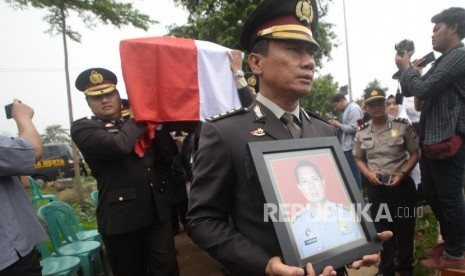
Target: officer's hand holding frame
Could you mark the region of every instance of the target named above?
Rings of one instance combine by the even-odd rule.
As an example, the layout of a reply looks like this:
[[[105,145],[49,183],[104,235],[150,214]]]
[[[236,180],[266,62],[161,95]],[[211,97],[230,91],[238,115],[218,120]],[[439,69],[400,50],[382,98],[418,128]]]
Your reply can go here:
[[[304,268],[307,263],[311,263],[317,272],[321,272],[326,266],[341,267],[360,259],[365,255],[373,254],[380,251],[382,247],[373,224],[354,178],[338,140],[334,137],[314,138],[257,142],[250,142],[248,146],[266,201],[264,208],[264,221],[268,215],[274,226],[286,264]],[[313,218],[306,222],[294,225],[296,214],[291,214],[294,206],[306,206],[307,201],[299,201],[298,197],[303,195],[298,191],[294,172],[297,162],[306,160],[318,165],[325,183],[329,209],[340,210],[353,215],[352,221],[344,219],[329,222],[325,220],[317,221]],[[271,217],[275,214],[267,214],[269,205],[276,207],[279,212],[278,216]],[[328,230],[321,234],[317,234],[311,237],[312,230],[319,227]],[[325,249],[323,241],[329,239],[332,245]],[[339,233],[348,232],[348,236],[335,235],[331,233]],[[302,240],[301,233],[307,236]],[[308,250],[310,246],[317,249]],[[344,208],[337,208],[343,204]],[[317,244],[321,241],[321,247]]]

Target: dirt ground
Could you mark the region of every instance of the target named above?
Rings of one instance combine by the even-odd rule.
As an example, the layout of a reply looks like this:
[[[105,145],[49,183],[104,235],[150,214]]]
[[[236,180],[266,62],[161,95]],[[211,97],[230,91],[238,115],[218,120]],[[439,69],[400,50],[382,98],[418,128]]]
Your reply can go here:
[[[175,239],[176,248],[178,253],[177,258],[181,276],[220,276],[227,275],[223,269],[222,265],[213,259],[204,251],[203,251],[196,246],[184,232],[180,232]],[[349,276],[374,276],[377,272],[377,267],[365,267],[358,270],[349,270]]]

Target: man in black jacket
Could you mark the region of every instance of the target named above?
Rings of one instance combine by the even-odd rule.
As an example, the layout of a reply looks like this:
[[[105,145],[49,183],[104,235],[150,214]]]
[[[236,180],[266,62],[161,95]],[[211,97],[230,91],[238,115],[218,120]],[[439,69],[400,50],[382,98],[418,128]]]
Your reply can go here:
[[[99,200],[97,211],[98,230],[102,235],[114,275],[179,275],[178,271],[171,225],[168,198],[166,188],[169,183],[169,168],[171,168],[172,156],[177,153],[177,147],[168,132],[158,130],[151,147],[147,149],[143,157],[139,157],[134,151],[134,147],[145,131],[144,125],[136,123],[132,118],[122,119],[120,94],[116,88],[117,78],[111,71],[101,68],[92,68],[82,72],[76,80],[76,87],[85,94],[87,102],[94,115],[91,119],[84,118],[73,122],[71,129],[71,136],[83,155],[97,181]]]

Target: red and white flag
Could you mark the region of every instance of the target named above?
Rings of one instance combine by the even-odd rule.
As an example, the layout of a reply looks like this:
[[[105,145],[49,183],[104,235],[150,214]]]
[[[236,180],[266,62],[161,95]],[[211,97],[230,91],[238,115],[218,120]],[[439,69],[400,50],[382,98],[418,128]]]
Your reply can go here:
[[[122,71],[129,100],[136,122],[147,122],[149,136],[144,139],[148,142],[154,135],[154,130],[157,125],[164,122],[187,121],[197,121],[241,106],[234,80],[229,63],[228,55],[231,49],[222,46],[211,42],[171,37],[152,37],[124,40],[120,42],[120,51]],[[142,149],[140,148],[136,151],[140,153]]]

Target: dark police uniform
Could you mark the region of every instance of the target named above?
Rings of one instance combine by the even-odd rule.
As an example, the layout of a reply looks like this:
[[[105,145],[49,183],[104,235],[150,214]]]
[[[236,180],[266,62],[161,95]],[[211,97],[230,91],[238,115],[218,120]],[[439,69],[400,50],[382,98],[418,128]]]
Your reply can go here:
[[[272,222],[264,222],[264,209],[265,199],[260,185],[254,171],[254,167],[247,151],[248,142],[288,139],[292,138],[289,132],[282,123],[273,113],[258,102],[254,102],[250,108],[243,108],[209,120],[203,124],[194,166],[194,179],[190,196],[190,207],[188,213],[188,234],[200,247],[206,250],[236,275],[262,275],[268,262],[271,257],[282,255],[273,227]],[[302,138],[336,136],[335,129],[325,122],[316,117],[309,116],[302,110],[300,116],[302,123]],[[228,222],[230,216],[234,226]]]
[[[73,140],[79,148],[97,181],[97,186],[99,193],[99,201],[97,209],[97,217],[98,229],[102,235],[111,264],[115,275],[147,275],[147,269],[154,275],[178,275],[178,271],[170,220],[170,212],[167,202],[166,187],[169,183],[169,171],[173,154],[175,154],[176,147],[168,133],[157,131],[157,137],[145,153],[144,157],[137,156],[134,152],[134,146],[145,131],[145,126],[135,123],[134,119],[120,119],[113,121],[106,121],[93,117],[91,119],[83,118],[72,123],[71,134]],[[91,69],[100,74],[99,82],[101,91],[113,92],[116,84],[116,76],[107,70],[99,68]],[[84,92],[89,86],[89,71],[85,70],[76,81],[76,87]]]
[[[370,209],[372,217],[375,221],[375,226],[378,232],[389,230],[394,233],[394,237],[382,245],[384,249],[381,253],[381,260],[380,269],[384,276],[390,275],[394,276],[394,271],[398,271],[402,275],[412,275],[413,269],[412,265],[414,245],[416,191],[414,182],[408,174],[400,184],[394,187],[373,185],[368,183],[367,188],[368,198],[372,205]],[[360,157],[366,161],[368,168],[372,171],[378,171],[382,173],[394,173],[402,171],[402,166],[408,161],[409,153],[419,150],[418,138],[414,129],[406,120],[388,118],[384,129],[376,131],[372,128],[372,120],[361,126],[356,135],[353,153],[355,157]],[[397,251],[398,266],[394,267],[394,260]],[[381,215],[388,215],[380,220],[375,219]]]

